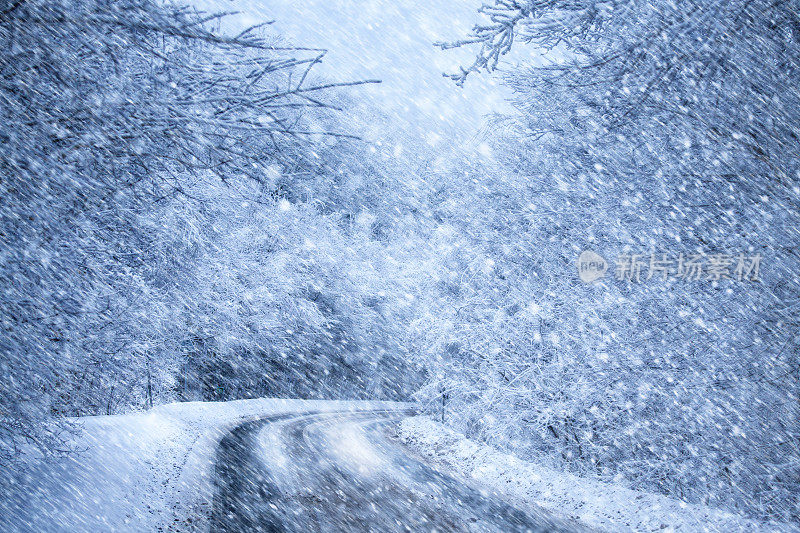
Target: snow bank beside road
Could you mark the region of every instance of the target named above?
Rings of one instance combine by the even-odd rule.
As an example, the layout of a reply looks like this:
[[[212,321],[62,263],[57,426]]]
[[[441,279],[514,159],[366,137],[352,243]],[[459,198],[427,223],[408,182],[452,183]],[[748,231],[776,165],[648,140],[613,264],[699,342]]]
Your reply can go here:
[[[761,524],[724,511],[680,502],[661,495],[642,492],[561,472],[517,459],[488,446],[467,439],[462,435],[424,416],[405,418],[397,430],[397,437],[411,449],[443,473],[454,475],[466,482],[493,490],[525,511],[525,506],[537,505],[559,517],[578,520],[590,526],[609,531],[714,532],[800,531],[787,524],[773,525]]]
[[[43,464],[30,475],[31,482],[14,494],[0,495],[0,531],[71,531],[205,531],[213,497],[212,475],[217,444],[226,432],[245,421],[287,414],[397,408],[404,405],[390,402],[319,401],[259,399],[215,403],[193,402],[163,405],[139,414],[79,418],[83,428],[73,444],[83,451],[54,464]]]

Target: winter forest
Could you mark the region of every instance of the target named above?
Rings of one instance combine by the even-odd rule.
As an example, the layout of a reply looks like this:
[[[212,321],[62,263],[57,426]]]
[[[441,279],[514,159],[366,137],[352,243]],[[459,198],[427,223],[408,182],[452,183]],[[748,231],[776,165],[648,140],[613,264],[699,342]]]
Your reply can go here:
[[[43,464],[82,454],[74,439],[88,417],[137,414],[173,402],[222,402],[259,398],[409,401],[433,420],[495,450],[566,473],[739,514],[750,520],[800,525],[800,2],[793,0],[500,0],[469,2],[322,2],[185,0],[1,0],[0,13],[0,494],[18,492]]]

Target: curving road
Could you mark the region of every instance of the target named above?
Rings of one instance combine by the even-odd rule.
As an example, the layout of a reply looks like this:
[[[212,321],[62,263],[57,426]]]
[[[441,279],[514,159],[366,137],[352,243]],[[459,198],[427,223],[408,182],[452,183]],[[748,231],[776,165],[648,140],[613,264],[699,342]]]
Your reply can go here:
[[[433,531],[516,532],[587,531],[576,524],[556,520],[544,513],[526,513],[437,472],[408,454],[403,446],[387,438],[386,427],[411,413],[400,411],[359,411],[275,417],[243,424],[227,435],[220,443],[215,470],[215,493],[211,526],[211,532],[383,532]]]

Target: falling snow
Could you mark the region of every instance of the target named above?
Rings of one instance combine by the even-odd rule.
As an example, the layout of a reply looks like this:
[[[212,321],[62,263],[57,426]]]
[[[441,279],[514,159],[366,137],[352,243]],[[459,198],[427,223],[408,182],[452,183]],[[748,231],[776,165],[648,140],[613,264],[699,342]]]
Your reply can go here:
[[[0,169],[0,462],[0,528],[4,531],[390,531],[779,530],[800,530],[800,156],[800,5],[797,1],[511,0],[422,2],[414,0],[5,0],[0,3]]]

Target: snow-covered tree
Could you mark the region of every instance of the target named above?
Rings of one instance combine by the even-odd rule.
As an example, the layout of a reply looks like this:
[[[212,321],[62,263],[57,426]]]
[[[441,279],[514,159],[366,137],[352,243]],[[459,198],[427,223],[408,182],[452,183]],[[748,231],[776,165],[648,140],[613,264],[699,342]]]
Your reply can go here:
[[[520,115],[502,122],[494,154],[513,177],[483,181],[498,211],[478,226],[499,228],[480,242],[504,278],[491,283],[504,298],[477,306],[475,315],[505,308],[496,326],[482,326],[476,349],[458,352],[477,354],[456,365],[467,378],[449,401],[464,403],[452,411],[487,436],[526,453],[541,453],[574,469],[627,479],[633,485],[693,500],[731,506],[762,517],[797,518],[798,456],[797,320],[794,311],[799,293],[797,242],[800,161],[797,154],[799,25],[796,2],[497,1],[480,10],[489,18],[455,46],[479,46],[476,62],[451,77],[461,84],[474,70],[494,68],[516,40],[528,43],[542,58],[504,71]],[[625,253],[758,253],[765,259],[759,283],[737,284],[730,280],[636,284],[612,279],[586,286],[577,279],[574,263],[582,249],[596,249],[610,261]],[[474,277],[468,284],[476,294],[487,294]],[[525,310],[533,310],[538,320],[531,323]],[[476,364],[493,370],[472,372]]]
[[[314,160],[308,143],[319,137],[345,138],[347,133],[310,129],[309,110],[325,112],[324,91],[345,84],[313,82],[309,70],[320,61],[325,51],[286,46],[255,28],[231,37],[212,30],[218,16],[208,16],[186,8],[150,1],[57,1],[21,0],[4,4],[0,14],[0,111],[4,125],[0,138],[0,233],[3,237],[0,267],[2,341],[0,363],[3,396],[0,400],[0,455],[5,463],[14,459],[22,447],[35,443],[44,451],[61,449],[57,442],[48,442],[50,415],[105,414],[133,406],[151,405],[176,370],[167,357],[191,331],[177,331],[185,324],[175,320],[187,310],[181,304],[204,249],[195,238],[206,228],[190,227],[195,217],[191,194],[201,180],[239,183],[242,178],[261,185],[269,196],[272,176]],[[186,237],[170,247],[166,245],[175,234]],[[278,209],[274,201],[261,209]]]

